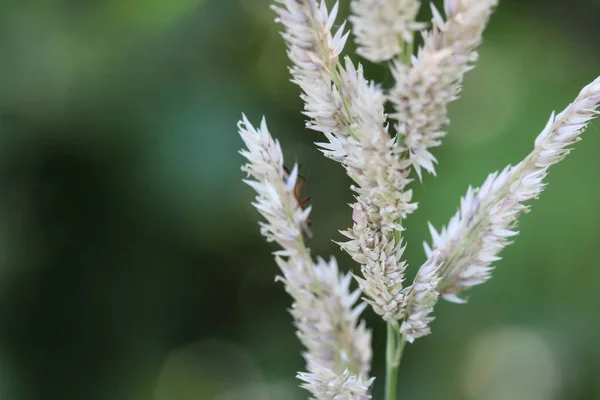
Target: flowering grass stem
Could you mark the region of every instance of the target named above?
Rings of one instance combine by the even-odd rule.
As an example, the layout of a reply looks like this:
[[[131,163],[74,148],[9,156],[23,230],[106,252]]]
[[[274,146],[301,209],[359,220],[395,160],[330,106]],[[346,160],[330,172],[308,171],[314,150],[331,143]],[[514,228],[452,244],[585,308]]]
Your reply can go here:
[[[440,146],[448,123],[448,104],[459,98],[464,74],[474,67],[483,32],[499,0],[444,0],[444,15],[433,6],[431,30],[416,20],[421,2],[417,0],[353,0],[350,4],[358,54],[376,63],[388,62],[396,83],[389,91],[365,78],[363,68],[341,54],[349,36],[345,21],[337,26],[338,2],[329,10],[325,0],[275,0],[273,7],[282,26],[291,64],[292,82],[300,86],[308,128],[323,133],[327,140],[317,144],[326,156],[342,164],[353,183],[352,227],[339,232],[348,239],[338,244],[360,265],[361,275],[340,272],[336,262],[313,257],[304,240],[308,230],[310,208],[298,198],[298,165],[290,172],[285,169],[280,143],[271,136],[264,121],[255,129],[244,116],[238,127],[246,148],[240,152],[249,162],[242,167],[249,177],[244,181],[258,192],[254,204],[265,220],[259,224],[262,236],[282,247],[273,254],[283,276],[278,277],[294,301],[290,309],[299,339],[305,348],[306,369],[297,375],[314,400],[371,400],[371,333],[359,315],[369,305],[387,323],[385,400],[398,400],[398,370],[406,344],[430,334],[434,308],[440,297],[452,302],[465,303],[459,294],[488,280],[501,251],[515,239],[519,216],[530,209],[529,201],[540,197],[549,168],[567,156],[589,122],[600,113],[600,77],[588,84],[564,111],[552,117],[536,139],[531,153],[518,164],[489,175],[481,188],[469,187],[454,218],[439,232],[430,224],[432,244],[425,243],[426,261],[420,266],[412,284],[406,285],[405,239],[403,221],[417,209],[410,188],[412,170],[421,179],[423,169],[435,175],[436,160],[430,149]],[[415,50],[415,32],[421,32],[422,44]],[[384,112],[388,101],[395,109],[389,116]],[[360,289],[350,289],[352,275]]]
[[[385,395],[384,400],[396,400],[397,396],[397,385],[399,368],[405,346],[407,342],[403,335],[399,331],[398,326],[396,322],[387,322],[387,335],[386,358],[386,378]]]

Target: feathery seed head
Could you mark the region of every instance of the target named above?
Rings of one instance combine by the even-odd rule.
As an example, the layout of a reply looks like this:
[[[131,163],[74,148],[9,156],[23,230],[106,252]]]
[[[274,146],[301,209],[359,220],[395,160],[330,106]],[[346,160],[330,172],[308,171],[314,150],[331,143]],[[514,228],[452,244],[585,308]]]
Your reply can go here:
[[[282,23],[286,29],[282,35],[288,44],[288,55],[293,62],[292,72],[293,76],[302,75],[306,77],[319,78],[323,72],[333,70],[340,54],[347,40],[349,32],[344,32],[344,24],[332,35],[331,30],[337,16],[338,8],[337,2],[329,13],[323,0],[319,6],[315,0],[275,0],[276,4],[271,7],[278,15],[276,22]]]
[[[511,241],[513,236],[517,235],[518,216],[529,209],[527,201],[538,198],[546,184],[544,180],[548,172],[548,168],[564,159],[570,151],[570,146],[578,141],[588,122],[598,114],[597,109],[600,105],[600,76],[583,89],[573,103],[555,117],[553,113],[545,127],[535,140],[534,150],[517,165],[506,167],[502,172],[490,174],[480,189],[469,189],[461,201],[461,207],[448,224],[439,233],[431,227],[432,247],[426,246],[426,252],[430,258],[439,253],[443,263],[441,271],[442,280],[439,289],[443,297],[450,301],[463,302],[456,294],[489,280],[493,268],[491,264],[500,259],[499,254]]]
[[[423,168],[434,175],[436,159],[429,150],[441,144],[448,122],[448,104],[459,97],[464,74],[474,67],[485,27],[498,0],[443,0],[444,17],[433,4],[432,29],[423,34],[423,45],[412,55],[413,34],[425,26],[415,21],[420,5],[420,0],[352,0],[352,22],[359,54],[375,63],[393,59],[392,72],[396,82],[389,94],[365,78],[362,66],[340,58],[349,34],[344,22],[333,32],[339,7],[337,2],[329,11],[324,0],[275,0],[276,20],[283,25],[293,83],[301,87],[308,128],[323,133],[327,141],[318,144],[326,156],[342,164],[354,184],[353,226],[341,232],[348,240],[340,245],[360,266],[362,277],[355,277],[360,289],[350,290],[351,275],[340,273],[335,260],[313,259],[304,242],[310,210],[298,196],[298,166],[285,170],[280,144],[270,136],[264,119],[259,128],[253,127],[244,116],[238,127],[247,148],[240,152],[249,162],[242,168],[250,178],[244,181],[258,193],[253,204],[266,220],[260,223],[261,234],[282,247],[273,254],[283,276],[279,278],[294,301],[291,310],[298,337],[305,347],[306,371],[297,375],[316,400],[370,399],[371,334],[359,318],[367,303],[409,342],[431,333],[432,311],[440,295],[450,301],[464,302],[458,294],[491,278],[492,264],[516,234],[519,214],[530,210],[526,203],[542,193],[549,167],[565,158],[589,121],[597,115],[600,102],[600,77],[584,88],[574,102],[558,115],[553,115],[535,141],[534,149],[522,162],[488,176],[481,188],[469,188],[455,216],[439,232],[430,225],[432,244],[424,244],[427,257],[410,286],[404,287],[406,264],[402,259],[405,247],[401,239],[402,221],[417,208],[408,189],[411,166],[421,178]],[[384,106],[388,100],[394,104],[397,136],[391,138]],[[362,292],[366,302],[357,305]],[[404,341],[394,350],[397,355]]]
[[[390,94],[390,101],[394,104],[395,112],[390,116],[398,122],[396,126],[399,135],[401,135],[417,174],[420,178],[422,168],[435,175],[435,157],[429,152],[430,148],[440,146],[442,138],[447,134],[442,129],[448,122],[447,105],[458,98],[464,74],[472,68],[477,56],[476,50],[482,40],[482,33],[498,0],[452,0],[445,3],[447,18],[446,22],[441,16],[438,10],[432,5],[433,15],[433,28],[424,35],[424,43],[410,66],[396,61],[392,69],[396,83]]]
[[[357,263],[361,264],[362,277],[355,277],[363,293],[367,296],[366,300],[385,321],[392,321],[400,319],[404,313],[405,293],[403,289],[404,275],[407,265],[401,260],[405,247],[402,243],[396,243],[394,239],[377,227],[369,226],[368,214],[362,204],[356,203],[353,207],[354,226],[346,231],[340,232],[350,240],[340,245]]]
[[[261,125],[257,130],[244,115],[238,126],[240,135],[247,147],[240,152],[249,162],[242,168],[252,179],[244,180],[258,193],[253,204],[266,220],[260,223],[261,233],[267,240],[276,242],[283,248],[275,253],[275,259],[283,275],[282,279],[286,290],[294,300],[291,310],[298,331],[297,335],[307,350],[304,355],[312,384],[305,386],[319,399],[322,393],[338,393],[340,397],[352,392],[368,397],[369,373],[371,357],[371,333],[358,318],[366,305],[356,303],[360,296],[360,290],[350,291],[351,276],[340,273],[335,259],[327,262],[320,258],[315,263],[304,243],[303,233],[311,208],[303,209],[295,193],[298,170],[297,165],[289,172],[284,169],[281,148],[278,142],[272,138],[263,119]],[[320,387],[318,383],[337,381],[335,388]]]

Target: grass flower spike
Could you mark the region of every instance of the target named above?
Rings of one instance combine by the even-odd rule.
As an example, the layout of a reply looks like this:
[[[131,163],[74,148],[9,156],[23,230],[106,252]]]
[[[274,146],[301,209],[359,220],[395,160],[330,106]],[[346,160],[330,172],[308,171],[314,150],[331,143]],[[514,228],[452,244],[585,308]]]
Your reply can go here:
[[[359,318],[367,303],[387,324],[385,388],[384,400],[396,400],[398,368],[406,345],[431,333],[434,308],[439,298],[462,303],[461,292],[490,279],[493,264],[515,235],[519,216],[530,209],[527,202],[540,196],[549,167],[564,159],[591,119],[597,115],[600,102],[600,77],[584,88],[572,104],[551,119],[536,140],[533,151],[520,163],[489,175],[480,189],[469,188],[461,202],[459,211],[439,233],[431,225],[432,244],[425,244],[427,259],[418,270],[412,283],[407,285],[403,221],[418,208],[410,188],[413,169],[421,179],[423,169],[434,175],[436,159],[429,150],[440,145],[448,122],[448,104],[459,97],[465,73],[474,67],[482,35],[499,0],[444,0],[444,18],[434,6],[431,30],[416,20],[420,4],[419,0],[350,0],[352,24],[359,55],[373,62],[388,62],[396,82],[388,91],[365,77],[363,67],[342,54],[349,36],[345,22],[337,22],[338,2],[329,9],[323,0],[275,0],[276,21],[281,22],[291,64],[292,82],[300,86],[308,128],[323,134],[317,144],[325,156],[341,164],[352,182],[350,187],[355,197],[352,207],[352,228],[340,231],[346,240],[338,244],[359,266],[360,274],[341,274],[335,260],[314,259],[306,245],[309,209],[297,196],[298,167],[286,171],[279,143],[271,137],[264,122],[255,129],[244,116],[238,127],[246,148],[240,152],[249,161],[243,168],[251,178],[245,181],[258,192],[254,205],[267,221],[260,223],[262,235],[282,248],[274,253],[286,290],[295,301],[291,309],[299,339],[305,347],[306,372],[297,374],[304,387],[318,400],[370,400],[371,333]],[[414,31],[421,31],[423,43],[413,55]],[[351,276],[355,277],[360,289],[350,290]],[[384,112],[388,101],[394,109],[389,116]],[[356,304],[362,293],[365,303]]]
[[[389,236],[396,230],[400,231],[404,228],[397,222],[416,209],[416,205],[412,203],[412,192],[403,190],[409,182],[407,169],[409,162],[401,157],[403,150],[388,133],[384,111],[385,97],[382,90],[364,78],[362,67],[357,68],[347,59],[344,67],[339,63],[322,70],[320,82],[328,82],[320,86],[313,80],[305,84],[297,79],[299,67],[292,56],[296,44],[288,39],[290,59],[296,64],[292,68],[293,81],[303,88],[306,114],[314,119],[308,123],[308,127],[325,132],[328,142],[319,143],[326,156],[340,162],[356,184],[352,188],[357,194],[357,202],[353,207],[356,218],[365,220],[354,224],[354,228],[343,233],[351,240],[341,246],[360,264],[365,279],[359,279],[359,284],[376,311],[387,320],[398,319],[401,313],[403,272],[406,265],[400,260],[403,250],[401,242]],[[308,28],[325,26],[325,30],[313,28],[313,38],[332,36],[327,30],[333,23],[319,24],[327,15],[329,22],[337,9],[337,2],[330,14],[322,2],[319,8],[315,0],[303,0],[296,4],[296,12],[305,12],[299,18]],[[301,28],[286,22],[285,16],[280,9],[280,20],[287,27],[283,37],[300,37]],[[313,93],[330,93],[332,96],[318,96]],[[326,115],[327,121],[321,119]]]
[[[298,169],[296,165],[288,175],[283,166],[283,157],[279,143],[271,137],[264,120],[258,129],[254,128],[245,117],[239,124],[239,132],[247,148],[240,153],[249,161],[242,169],[252,178],[244,181],[257,191],[257,199],[253,204],[266,220],[261,224],[261,232],[268,240],[277,242],[282,248],[274,254],[283,275],[280,279],[284,282],[287,291],[295,301],[291,309],[298,332],[298,336],[306,348],[305,358],[308,372],[298,375],[317,399],[347,398],[352,399],[370,399],[368,388],[372,381],[368,376],[371,361],[370,334],[359,317],[365,305],[355,305],[360,295],[360,290],[351,292],[349,288],[351,279],[350,275],[340,274],[334,258],[329,263],[319,258],[315,264],[304,242],[303,230],[306,225],[310,208],[303,210],[294,195]]]
[[[331,31],[338,12],[338,4],[329,12],[324,1],[319,6],[316,1],[300,0],[277,0],[273,8],[278,15],[277,21],[283,24],[287,28],[282,34],[288,45],[288,55],[293,64],[290,70],[293,77],[293,82],[300,86],[303,91],[303,98],[306,104],[305,114],[312,118],[309,127],[322,132],[336,132],[344,129],[344,95],[333,85],[333,81],[340,81],[336,71],[339,64],[339,56],[346,43],[349,32],[344,33],[344,26],[340,27],[334,35]]]
[[[359,279],[359,285],[376,311],[387,320],[400,319],[403,301],[402,286],[405,264],[401,259],[403,249],[401,241],[389,236],[404,229],[398,222],[416,209],[416,205],[412,203],[412,192],[404,189],[409,182],[407,169],[409,162],[401,157],[403,150],[388,133],[384,108],[385,97],[382,90],[364,78],[362,67],[357,68],[346,58],[345,67],[338,63],[330,63],[332,52],[315,50],[326,47],[320,38],[331,38],[332,18],[336,15],[337,3],[329,14],[323,2],[318,8],[315,0],[302,0],[288,5],[287,11],[276,8],[286,29],[284,36],[288,42],[288,53],[294,65],[291,69],[294,81],[305,91],[302,97],[305,102],[306,115],[313,119],[306,124],[310,128],[324,132],[328,142],[319,143],[326,156],[340,162],[356,184],[352,188],[357,194],[357,203],[353,205],[356,224],[353,228],[343,233],[351,240],[341,246],[360,264],[364,279]],[[320,78],[308,80],[298,77],[304,75],[294,55],[300,37],[304,37],[307,44],[312,39],[311,45],[303,50],[311,53],[312,59],[321,60],[314,64],[321,72]],[[294,6],[295,20],[303,23],[292,23],[287,15]],[[338,32],[334,37],[346,37]],[[327,68],[318,68],[327,63]],[[340,53],[335,53],[336,60]]]
[[[432,4],[433,16],[433,29],[423,35],[424,44],[408,65],[399,61],[395,62],[392,72],[396,82],[388,97],[396,110],[390,116],[397,121],[396,128],[403,141],[415,170],[420,177],[422,168],[435,175],[435,158],[428,149],[439,146],[445,134],[443,126],[448,123],[448,104],[458,98],[464,74],[471,69],[478,56],[476,50],[482,40],[482,33],[498,0],[444,0],[447,20],[442,18],[438,10]]]
[[[425,245],[428,256],[442,259],[440,292],[446,299],[457,302],[464,302],[456,294],[487,281],[491,275],[491,264],[500,259],[499,252],[510,243],[510,239],[519,233],[516,230],[519,215],[529,210],[529,206],[524,203],[539,196],[545,187],[544,180],[548,173],[548,168],[564,159],[570,151],[569,146],[580,140],[580,136],[589,121],[598,114],[597,108],[600,104],[600,77],[583,89],[573,103],[556,116],[552,115],[546,126],[536,139],[533,151],[517,165],[506,167],[502,172],[490,174],[479,190],[470,188],[461,202],[460,210],[439,233],[432,227],[432,246]]]

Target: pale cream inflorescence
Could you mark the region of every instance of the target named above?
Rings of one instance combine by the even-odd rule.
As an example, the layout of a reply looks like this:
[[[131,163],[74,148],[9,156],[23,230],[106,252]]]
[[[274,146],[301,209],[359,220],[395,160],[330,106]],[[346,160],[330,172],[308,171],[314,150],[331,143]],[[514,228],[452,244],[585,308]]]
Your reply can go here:
[[[394,106],[395,111],[390,116],[397,121],[396,127],[398,134],[402,136],[404,145],[407,149],[416,173],[421,177],[421,167],[434,175],[436,158],[429,152],[430,148],[439,146],[446,133],[443,129],[448,122],[448,104],[458,98],[464,74],[471,69],[478,56],[476,50],[482,39],[482,33],[498,0],[445,0],[444,5],[447,20],[443,19],[437,9],[432,5],[434,17],[431,31],[424,33],[423,43],[409,65],[399,61],[395,61],[392,71],[395,81],[395,85],[390,92],[389,97]]]
[[[519,215],[530,210],[527,201],[538,198],[545,186],[544,179],[548,173],[548,168],[565,158],[570,151],[570,146],[580,140],[580,136],[589,121],[599,114],[597,109],[600,105],[600,77],[582,90],[574,102],[556,116],[552,115],[546,126],[536,139],[534,149],[525,159],[515,166],[508,166],[502,172],[491,174],[479,189],[470,188],[462,199],[459,211],[439,233],[431,226],[432,246],[426,245],[426,253],[430,256],[442,260],[441,281],[438,290],[446,299],[456,302],[465,302],[457,295],[461,292],[486,281],[491,277],[492,263],[500,259],[498,255],[502,249],[511,243],[510,238],[518,234],[516,230]]]
[[[302,209],[294,193],[297,177],[297,165],[288,174],[283,166],[283,157],[279,143],[271,137],[264,120],[258,129],[252,126],[245,117],[239,124],[239,132],[247,148],[240,153],[249,161],[242,169],[252,178],[244,181],[257,191],[256,200],[253,204],[267,221],[261,223],[261,233],[269,240],[277,243],[283,248],[275,253],[277,263],[283,275],[280,279],[284,282],[286,290],[295,300],[291,310],[298,331],[297,335],[306,348],[305,356],[308,372],[298,374],[315,398],[321,400],[337,398],[344,399],[370,399],[369,388],[373,380],[368,377],[371,359],[371,334],[359,317],[364,308],[364,303],[356,305],[361,290],[350,291],[351,276],[340,273],[334,259],[328,262],[319,258],[315,263],[304,243],[304,237],[310,208]]]
[[[312,258],[303,240],[308,231],[308,209],[303,209],[294,193],[298,170],[284,171],[280,145],[271,137],[264,122],[257,130],[244,118],[238,127],[248,149],[241,152],[250,161],[243,169],[255,179],[246,181],[259,193],[254,205],[268,221],[261,224],[261,234],[283,247],[275,253],[285,287],[295,301],[291,311],[304,347],[308,371],[297,375],[315,399],[357,400],[370,399],[371,334],[359,318],[365,304],[355,305],[362,291],[366,300],[394,333],[411,342],[430,333],[433,309],[440,295],[454,302],[464,302],[458,295],[463,291],[490,278],[493,263],[515,234],[519,215],[530,208],[524,203],[541,195],[548,168],[564,158],[600,105],[600,77],[584,88],[572,104],[551,120],[536,140],[534,149],[521,163],[490,175],[480,189],[469,188],[456,215],[440,233],[430,226],[434,243],[425,246],[427,257],[410,286],[404,286],[407,263],[403,260],[402,221],[416,209],[409,186],[411,169],[421,178],[422,168],[435,175],[435,159],[429,149],[440,145],[448,119],[448,104],[459,97],[464,74],[473,68],[484,29],[498,0],[444,0],[445,20],[434,6],[431,31],[423,32],[423,45],[412,55],[413,32],[425,26],[415,21],[420,2],[416,0],[353,0],[351,17],[359,54],[375,63],[393,59],[392,72],[396,82],[389,93],[365,78],[362,66],[341,55],[348,37],[345,21],[335,31],[338,3],[329,10],[323,0],[276,0],[273,7],[285,29],[282,34],[287,43],[293,82],[301,87],[308,128],[323,133],[326,140],[318,145],[326,156],[342,164],[353,183],[356,201],[352,206],[353,227],[341,232],[348,240],[340,245],[360,266],[362,277],[356,277],[360,290],[350,291],[350,275],[340,274],[336,262]],[[390,135],[384,104],[391,101],[397,136]]]
[[[424,28],[424,24],[416,22],[416,18],[421,5],[419,0],[356,0],[351,2],[352,15],[348,18],[353,26],[353,31],[357,45],[357,53],[363,57],[373,62],[381,62],[390,60],[400,55],[409,57],[413,42],[414,32]]]
[[[323,132],[337,132],[344,129],[344,122],[346,118],[343,100],[345,93],[341,93],[333,82],[340,78],[336,75],[339,62],[339,56],[347,40],[349,32],[344,33],[344,26],[340,26],[334,35],[331,30],[337,16],[338,8],[338,3],[329,12],[324,1],[319,5],[316,1],[300,0],[276,0],[276,4],[272,6],[278,16],[277,21],[283,24],[287,28],[281,33],[288,45],[287,53],[293,64],[290,70],[293,82],[300,86],[303,92],[302,97],[306,105],[304,113],[312,119],[308,125],[311,129]]]
[[[403,246],[391,237],[394,231],[404,230],[398,221],[417,209],[412,200],[412,192],[404,189],[410,181],[408,177],[410,162],[401,156],[404,151],[388,133],[384,105],[386,98],[381,88],[366,80],[361,66],[356,67],[348,58],[343,66],[338,59],[347,35],[342,33],[344,22],[335,34],[331,33],[338,7],[337,2],[329,13],[323,1],[319,6],[315,0],[280,0],[286,7],[276,7],[280,21],[285,27],[284,37],[288,43],[288,53],[293,64],[291,69],[293,80],[303,91],[302,98],[305,103],[305,114],[312,119],[306,125],[312,129],[324,132],[328,142],[319,144],[326,156],[340,162],[355,183],[352,188],[357,194],[357,203],[353,205],[355,220],[353,228],[343,232],[350,240],[342,246],[361,266],[364,279],[358,279],[360,287],[367,296],[367,300],[385,320],[395,320],[401,317],[404,296],[402,284],[406,265],[401,259]],[[298,60],[312,60],[307,63]],[[357,218],[365,220],[357,223]]]
[[[404,248],[403,244],[390,235],[383,233],[381,229],[370,226],[363,204],[355,203],[353,212],[354,224],[353,228],[341,232],[351,240],[342,244],[342,248],[350,254],[354,260],[360,264],[363,277],[356,277],[363,292],[369,296],[366,300],[385,321],[392,321],[401,319],[405,308],[405,292],[403,285],[407,264],[402,259]]]

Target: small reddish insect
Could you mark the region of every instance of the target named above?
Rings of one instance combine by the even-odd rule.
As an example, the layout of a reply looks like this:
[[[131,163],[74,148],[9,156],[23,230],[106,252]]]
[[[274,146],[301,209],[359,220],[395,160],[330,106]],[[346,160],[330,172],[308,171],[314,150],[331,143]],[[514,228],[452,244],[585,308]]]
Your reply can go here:
[[[300,193],[302,189],[306,186],[306,178],[300,175],[297,175],[296,184],[293,189],[293,193],[295,198],[298,203],[299,207],[303,209],[309,204],[310,198],[302,198]],[[312,238],[312,233],[309,228],[311,224],[310,219],[307,219],[305,224],[302,225],[301,228],[305,239],[309,239]],[[289,180],[292,174],[289,169],[284,166],[283,168],[285,176],[286,182]]]

